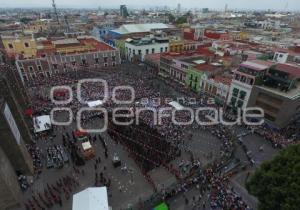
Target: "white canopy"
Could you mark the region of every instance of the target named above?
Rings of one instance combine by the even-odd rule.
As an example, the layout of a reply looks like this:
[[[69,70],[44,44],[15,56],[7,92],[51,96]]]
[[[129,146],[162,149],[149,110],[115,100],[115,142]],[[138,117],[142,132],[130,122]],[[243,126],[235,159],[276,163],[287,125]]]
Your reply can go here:
[[[177,102],[175,101],[171,101],[173,102],[169,102],[168,104],[175,108],[177,110],[182,110],[185,108]]]
[[[83,143],[82,144],[83,150],[85,151],[92,148],[92,146],[90,142],[88,141]]]
[[[99,100],[95,100],[97,101],[92,101],[87,103],[89,107],[94,107],[103,105],[103,101]]]
[[[106,187],[92,187],[73,195],[73,205],[72,210],[109,210],[108,202],[107,189]]]
[[[44,115],[42,116],[34,117],[33,119],[34,129],[35,133],[38,133],[43,131],[50,130],[51,128],[51,124],[50,115]]]

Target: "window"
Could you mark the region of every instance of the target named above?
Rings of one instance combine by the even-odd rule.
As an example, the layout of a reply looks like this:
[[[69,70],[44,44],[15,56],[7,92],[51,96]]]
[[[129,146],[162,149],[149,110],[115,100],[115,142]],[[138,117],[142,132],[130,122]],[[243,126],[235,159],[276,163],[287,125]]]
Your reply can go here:
[[[29,71],[32,73],[34,69],[33,68],[32,66],[29,66]]]
[[[148,56],[149,52],[149,49],[146,49],[146,53]]]
[[[23,80],[26,81],[28,80],[27,76],[23,76]]]
[[[235,88],[233,88],[233,96],[237,97],[238,95],[239,89]]]
[[[165,47],[165,52],[167,52],[168,51],[168,47]]]
[[[109,65],[106,63],[103,65],[106,67]]]
[[[243,101],[239,100],[237,103],[237,105],[240,109],[243,105]]]
[[[249,84],[250,82],[250,85],[253,85],[254,81],[251,77]]]
[[[39,64],[38,69],[40,72],[42,69],[42,68]]]
[[[29,43],[25,42],[24,45],[27,49],[29,47]]]
[[[53,68],[56,69],[58,69],[58,65],[57,64],[53,64]]]
[[[25,73],[24,68],[20,68],[21,73],[25,74],[23,73]]]
[[[113,62],[116,61],[116,56],[112,56],[112,60]]]
[[[161,54],[163,52],[163,48],[161,46],[160,50]]]
[[[115,62],[113,62],[112,65],[114,68],[116,66]]]
[[[9,43],[8,46],[11,50],[12,49],[14,48],[13,45],[13,44]]]
[[[99,64],[99,58],[95,58],[95,63],[98,64]]]
[[[152,54],[156,53],[155,52],[155,49],[153,47],[152,49]]]
[[[240,91],[240,99],[244,100],[246,95],[246,92],[244,91]]]
[[[133,50],[133,55],[135,55],[135,50]]]
[[[184,64],[181,64],[181,68],[188,69],[188,66]]]
[[[231,100],[231,105],[234,106],[235,106],[236,100],[236,98],[232,97]]]
[[[104,63],[107,63],[108,61],[108,57],[104,57]]]
[[[85,65],[86,65],[86,60],[84,59],[82,59],[82,64]]]
[[[138,50],[138,55],[141,55],[141,50]]]

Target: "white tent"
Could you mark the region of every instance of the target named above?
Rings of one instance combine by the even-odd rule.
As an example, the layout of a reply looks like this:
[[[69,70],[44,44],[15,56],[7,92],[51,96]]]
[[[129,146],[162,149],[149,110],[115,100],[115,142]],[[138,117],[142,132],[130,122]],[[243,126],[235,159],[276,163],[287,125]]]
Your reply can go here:
[[[177,110],[182,110],[185,108],[177,102],[175,101],[171,101],[173,102],[169,102],[168,104],[175,108]]]
[[[35,133],[44,132],[42,131],[50,130],[51,128],[51,122],[50,115],[44,115],[42,116],[34,117],[33,119],[34,129]]]
[[[82,144],[83,150],[85,151],[91,149],[92,147],[91,143],[88,141],[83,143]]]
[[[103,101],[99,100],[95,100],[97,101],[92,101],[87,103],[89,107],[94,107],[103,105]]]
[[[109,210],[108,202],[107,189],[106,187],[92,187],[73,195],[73,205],[72,210]]]

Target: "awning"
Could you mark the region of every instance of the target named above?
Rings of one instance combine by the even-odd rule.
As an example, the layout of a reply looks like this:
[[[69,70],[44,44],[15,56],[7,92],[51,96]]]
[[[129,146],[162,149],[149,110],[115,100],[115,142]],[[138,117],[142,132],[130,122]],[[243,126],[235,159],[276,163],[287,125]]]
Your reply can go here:
[[[97,101],[92,101],[87,103],[89,107],[94,107],[103,105],[103,101],[99,100],[95,100]]]
[[[161,203],[161,204],[157,206],[152,210],[169,210],[168,205],[167,207],[166,203]]]
[[[34,117],[33,119],[34,129],[35,133],[44,132],[42,131],[50,130],[52,127],[51,122],[50,115],[42,115],[44,116]]]
[[[175,101],[171,101],[173,102],[169,102],[168,104],[175,108],[177,110],[182,110],[185,108],[177,102]]]
[[[91,149],[92,147],[91,143],[88,141],[83,143],[82,144],[83,150],[85,151]]]
[[[83,137],[87,135],[88,135],[88,133],[83,131],[77,130],[74,132],[75,137]]]
[[[72,210],[109,210],[108,202],[107,189],[106,187],[90,187],[92,188],[87,188],[87,189],[73,195],[73,205]]]

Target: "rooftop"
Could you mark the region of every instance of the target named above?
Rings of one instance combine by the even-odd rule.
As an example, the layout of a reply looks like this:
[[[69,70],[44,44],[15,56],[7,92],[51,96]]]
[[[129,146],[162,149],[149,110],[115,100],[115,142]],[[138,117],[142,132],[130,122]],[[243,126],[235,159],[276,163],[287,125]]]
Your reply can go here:
[[[271,67],[273,64],[272,62],[257,60],[254,60],[250,61],[246,61],[244,62],[239,66],[243,67],[248,68],[252,70],[258,71],[262,71],[267,69]]]
[[[149,32],[154,29],[165,29],[172,28],[171,26],[166,24],[160,23],[150,23],[146,24],[125,24],[117,29],[111,31],[121,34],[139,33],[148,32]]]
[[[282,91],[278,88],[274,88],[267,86],[262,86],[264,85],[255,86],[262,89],[263,89],[272,93],[280,96],[283,97],[290,98],[288,99],[294,100],[300,98],[300,83],[299,81],[296,85],[296,88],[291,89],[288,91]]]
[[[44,55],[46,55],[58,53],[63,53],[70,54],[79,52],[82,53],[86,52],[103,51],[107,51],[115,49],[103,42],[97,40],[92,37],[86,36],[82,37],[68,39],[48,40],[42,40],[38,42],[37,47],[37,57]]]
[[[227,76],[221,75],[217,75],[214,77],[214,81],[221,83],[225,85],[229,85],[228,86],[231,84],[232,80],[232,78]]]
[[[150,62],[155,63],[159,64],[161,55],[161,53],[153,53],[155,54],[151,54],[145,55],[145,61],[152,61]]]
[[[194,68],[200,71],[211,72],[213,72],[221,69],[219,68],[222,67],[218,65],[206,64],[198,64],[200,65],[196,65]]]
[[[295,78],[300,78],[300,67],[298,66],[293,65],[289,64],[277,64],[275,67],[276,70],[284,72],[290,74],[292,76],[297,77]]]

